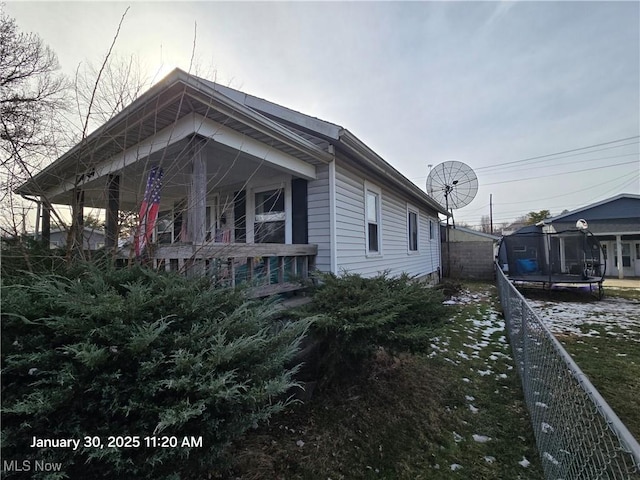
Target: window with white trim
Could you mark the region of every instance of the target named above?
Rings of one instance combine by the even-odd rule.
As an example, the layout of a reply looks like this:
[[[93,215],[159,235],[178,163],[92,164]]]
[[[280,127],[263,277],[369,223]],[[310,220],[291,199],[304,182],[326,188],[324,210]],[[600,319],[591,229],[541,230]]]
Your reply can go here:
[[[255,193],[255,208],[254,239],[255,243],[274,243],[285,244],[285,196],[284,189],[280,188]]]
[[[407,212],[408,242],[408,250],[411,252],[418,252],[418,211],[408,208]]]
[[[377,254],[381,253],[381,191],[376,187],[365,183],[365,199],[366,203],[365,207],[366,211],[366,228],[367,252],[370,254]]]
[[[434,222],[431,220],[429,220],[429,236],[430,240],[434,240],[435,236],[434,227]]]

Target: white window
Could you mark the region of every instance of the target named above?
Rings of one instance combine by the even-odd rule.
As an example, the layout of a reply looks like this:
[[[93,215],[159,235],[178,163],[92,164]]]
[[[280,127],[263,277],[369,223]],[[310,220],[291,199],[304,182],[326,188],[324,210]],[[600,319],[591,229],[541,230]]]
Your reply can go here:
[[[158,213],[155,229],[154,241],[159,244],[171,244],[174,240],[173,236],[174,230],[174,216],[172,210],[166,210]]]
[[[367,249],[368,254],[381,254],[381,193],[380,189],[365,182],[366,233]]]
[[[407,228],[408,248],[409,252],[417,252],[418,250],[419,218],[417,209],[416,209],[408,205],[407,210]]]
[[[285,196],[284,189],[280,188],[255,193],[255,208],[254,239],[255,243],[274,243],[285,244]]]

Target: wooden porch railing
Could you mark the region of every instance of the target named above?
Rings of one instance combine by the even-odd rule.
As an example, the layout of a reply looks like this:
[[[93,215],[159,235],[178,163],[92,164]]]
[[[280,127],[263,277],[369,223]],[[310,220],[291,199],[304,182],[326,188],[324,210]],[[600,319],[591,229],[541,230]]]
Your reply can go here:
[[[280,292],[299,288],[300,281],[308,279],[309,273],[315,266],[315,258],[317,254],[317,245],[299,244],[255,244],[233,243],[212,243],[203,245],[182,244],[156,245],[152,251],[153,268],[180,272],[189,275],[205,275],[213,277],[219,283],[230,286],[235,286],[248,281],[254,287],[254,296],[264,296]]]

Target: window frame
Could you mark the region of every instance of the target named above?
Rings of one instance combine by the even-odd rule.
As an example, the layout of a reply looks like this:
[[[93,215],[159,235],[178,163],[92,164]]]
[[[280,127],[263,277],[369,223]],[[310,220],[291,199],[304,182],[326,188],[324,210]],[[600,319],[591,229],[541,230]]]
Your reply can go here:
[[[265,186],[252,189],[252,206],[253,220],[252,224],[253,236],[253,243],[282,244],[287,244],[287,230],[289,222],[288,223],[287,206],[287,190],[286,185],[282,185],[275,186]],[[259,221],[258,218],[256,199],[257,195],[279,190],[281,191],[283,210],[276,213],[271,212],[259,214],[268,217]],[[258,242],[256,238],[256,224],[280,223],[281,221],[283,230],[282,233],[284,239],[283,243],[277,242]],[[269,217],[275,217],[272,219],[266,219]],[[280,216],[283,218],[275,218]]]
[[[410,255],[415,255],[420,253],[420,213],[419,209],[412,205],[407,202],[406,210],[407,230],[406,228],[407,236],[407,253]],[[411,214],[415,215],[415,248],[412,248],[411,225]]]
[[[245,207],[246,223],[246,243],[255,243],[255,230],[254,230],[256,218],[255,209],[255,195],[268,190],[283,189],[284,193],[285,209],[285,244],[291,244],[292,236],[292,209],[291,186],[291,177],[282,177],[281,180],[270,179],[270,181],[264,183],[260,181],[247,185],[246,192],[246,203]]]
[[[366,257],[382,257],[383,246],[382,237],[382,192],[379,187],[365,180],[364,187],[364,220],[365,242],[365,249]],[[369,223],[370,194],[374,195],[377,199],[376,206],[376,216],[377,250],[371,250],[370,236],[369,232],[370,221]]]

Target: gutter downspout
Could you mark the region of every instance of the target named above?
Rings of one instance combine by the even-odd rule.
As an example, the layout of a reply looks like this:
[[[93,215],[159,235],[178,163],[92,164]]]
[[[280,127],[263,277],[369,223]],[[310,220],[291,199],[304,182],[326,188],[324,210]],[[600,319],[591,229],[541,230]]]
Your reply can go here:
[[[335,274],[338,275],[337,256],[337,218],[336,183],[336,165],[335,148],[331,143],[328,148],[329,153],[333,156],[332,160],[329,164],[329,189],[330,229],[330,271]]]

